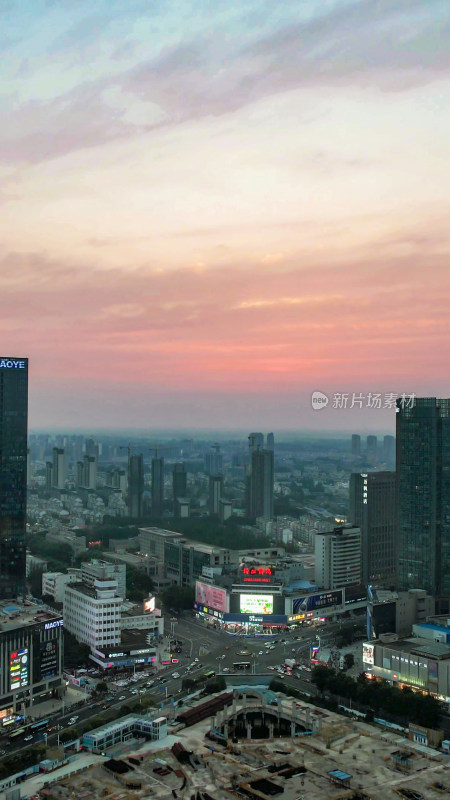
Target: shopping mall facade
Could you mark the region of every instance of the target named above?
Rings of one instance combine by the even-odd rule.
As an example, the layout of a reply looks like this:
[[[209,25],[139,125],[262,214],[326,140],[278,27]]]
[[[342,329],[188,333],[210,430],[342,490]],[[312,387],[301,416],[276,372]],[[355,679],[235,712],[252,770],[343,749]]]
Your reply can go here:
[[[327,591],[299,592],[288,591],[281,585],[273,581],[274,576],[271,568],[265,565],[260,567],[246,567],[242,570],[237,582],[229,590],[203,581],[196,581],[194,609],[198,616],[214,627],[223,629],[231,635],[274,636],[283,629],[325,619],[336,619],[342,615],[367,605],[367,596],[364,587],[359,586]]]

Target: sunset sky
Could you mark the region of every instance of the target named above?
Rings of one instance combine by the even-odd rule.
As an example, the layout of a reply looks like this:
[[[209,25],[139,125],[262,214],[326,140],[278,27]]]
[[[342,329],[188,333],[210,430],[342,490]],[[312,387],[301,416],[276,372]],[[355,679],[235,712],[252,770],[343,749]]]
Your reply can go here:
[[[0,106],[0,338],[3,355],[30,357],[30,427],[69,429],[109,428],[338,429],[392,430],[396,415],[385,409],[311,410],[311,392],[389,392],[449,396],[450,332],[450,159],[449,0],[104,0],[6,0],[0,4],[1,93]]]

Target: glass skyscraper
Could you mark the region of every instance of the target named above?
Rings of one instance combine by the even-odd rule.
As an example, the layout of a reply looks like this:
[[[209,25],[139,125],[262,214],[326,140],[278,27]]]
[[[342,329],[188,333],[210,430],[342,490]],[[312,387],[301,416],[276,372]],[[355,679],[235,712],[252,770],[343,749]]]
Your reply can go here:
[[[0,599],[6,599],[24,596],[26,587],[26,547],[25,542],[26,520],[27,436],[28,396],[28,359],[4,357],[0,359]]]
[[[443,614],[449,610],[446,598],[450,598],[450,399],[416,398],[411,406],[401,400],[397,400],[397,453],[398,499],[397,579],[398,589],[423,588],[438,599],[438,607]]]

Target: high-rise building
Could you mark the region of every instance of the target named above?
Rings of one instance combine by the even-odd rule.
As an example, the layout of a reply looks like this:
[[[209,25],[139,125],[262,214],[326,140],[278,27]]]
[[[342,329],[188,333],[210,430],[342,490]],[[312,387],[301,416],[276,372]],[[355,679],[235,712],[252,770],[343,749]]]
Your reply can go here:
[[[152,517],[159,519],[162,517],[164,504],[164,457],[156,457],[152,459]]]
[[[185,498],[187,489],[187,475],[185,465],[182,461],[174,464],[172,476],[173,496],[173,503],[174,513],[176,510],[176,501],[181,498]]]
[[[351,438],[351,452],[353,456],[360,456],[361,452],[361,436],[357,434],[353,434]]]
[[[259,449],[264,449],[264,434],[260,432],[252,432],[248,437],[249,448],[250,454]]]
[[[95,456],[84,455],[82,462],[78,462],[76,471],[78,487],[87,490],[94,490],[97,486],[97,482],[98,464]]]
[[[366,441],[366,456],[368,461],[374,464],[377,460],[378,454],[378,441],[376,435],[368,435]]]
[[[395,465],[395,459],[396,441],[394,436],[390,435],[385,435],[383,441],[383,461],[387,464],[391,465]]]
[[[361,533],[359,528],[349,525],[336,528],[331,532],[316,533],[314,538],[315,554],[315,580],[318,586],[323,589],[337,589],[347,586],[361,584],[362,576],[362,560]]]
[[[246,483],[247,497],[247,513],[252,517],[256,518],[261,517],[267,519],[273,519],[274,475],[274,455],[273,451],[262,449],[252,450],[251,461],[251,471]]]
[[[143,503],[144,481],[144,470],[143,453],[129,456],[128,471],[128,508],[130,517],[139,518],[143,517]]]
[[[397,557],[397,584],[399,589],[421,588],[437,598],[440,613],[448,613],[450,609],[450,399],[416,398],[412,404],[397,400],[396,429],[399,521]]]
[[[53,463],[47,461],[45,471],[45,487],[47,492],[51,492],[53,485]]]
[[[27,446],[28,386],[28,358],[0,358],[0,598],[11,599],[21,597],[25,595],[26,561],[25,533],[26,527],[26,492]]]
[[[381,587],[389,588],[395,584],[395,543],[397,528],[396,473],[388,471],[367,473],[352,473],[350,480],[350,522],[361,530],[362,546],[362,571],[364,584],[375,584]]]
[[[274,451],[274,434],[271,432],[267,434],[267,449],[273,451]]]
[[[209,482],[209,510],[211,514],[219,514],[219,507],[222,494],[223,484],[223,475],[210,475]]]
[[[55,447],[53,450],[53,465],[52,484],[55,489],[64,489],[67,475],[67,457],[64,448],[59,448]]]
[[[219,444],[216,444],[211,447],[210,451],[205,454],[205,470],[208,475],[215,475],[221,473],[223,469],[223,455]]]

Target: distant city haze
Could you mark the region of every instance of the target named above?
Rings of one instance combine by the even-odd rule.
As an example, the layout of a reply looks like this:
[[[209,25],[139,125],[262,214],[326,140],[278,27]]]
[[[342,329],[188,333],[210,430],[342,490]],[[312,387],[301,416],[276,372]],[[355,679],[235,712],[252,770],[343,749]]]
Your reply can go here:
[[[395,411],[385,408],[311,408],[311,393],[413,393],[422,397],[449,397],[449,219],[448,144],[450,137],[450,84],[448,78],[447,5],[439,0],[360,2],[232,0],[226,4],[189,0],[163,3],[81,0],[76,3],[11,3],[2,21],[4,94],[0,135],[0,334],[3,352],[29,357],[29,426],[36,429],[164,429],[360,431],[395,431]]]

